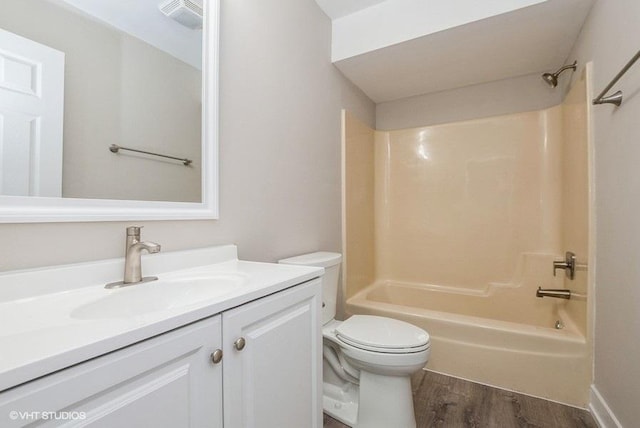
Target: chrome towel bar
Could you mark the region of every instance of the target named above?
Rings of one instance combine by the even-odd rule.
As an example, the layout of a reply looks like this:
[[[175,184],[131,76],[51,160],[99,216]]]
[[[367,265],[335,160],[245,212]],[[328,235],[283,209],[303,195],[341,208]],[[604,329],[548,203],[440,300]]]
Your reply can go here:
[[[608,96],[605,96],[618,81],[634,64],[640,57],[640,50],[634,56],[613,79],[606,87],[593,101],[594,105],[609,103],[617,106],[621,105],[623,98],[623,94],[620,90]]]
[[[150,152],[142,150],[124,147],[114,144],[112,144],[108,149],[113,153],[117,153],[121,150],[130,151],[155,156],[172,159],[180,161],[186,166],[189,166],[193,161],[186,158],[182,158]]]

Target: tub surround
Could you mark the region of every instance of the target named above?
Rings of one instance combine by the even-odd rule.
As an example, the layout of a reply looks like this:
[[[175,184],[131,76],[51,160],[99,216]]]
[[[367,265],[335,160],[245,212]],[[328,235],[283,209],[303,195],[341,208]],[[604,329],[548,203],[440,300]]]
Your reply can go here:
[[[544,110],[436,126],[376,133],[375,148],[375,204],[376,276],[404,282],[416,282],[482,290],[489,282],[512,283],[519,258],[525,253],[563,254],[560,218],[561,196],[562,110],[559,106]]]
[[[593,275],[589,275],[588,266],[595,267],[595,245],[589,241],[595,237],[594,214],[590,207],[594,205],[594,182],[588,171],[593,170],[593,155],[591,134],[587,124],[592,106],[589,101],[594,97],[592,89],[589,85],[588,75],[592,73],[592,67],[590,63],[579,75],[576,83],[572,85],[562,106],[563,123],[579,126],[563,126],[562,183],[562,205],[561,216],[563,248],[570,250],[577,254],[575,278],[571,281],[563,274],[563,288],[569,289],[576,295],[595,296]],[[585,338],[594,333],[590,322],[593,318],[591,313],[592,307],[579,300],[573,299],[566,304],[567,311]]]
[[[591,312],[593,285],[588,266],[592,265],[590,167],[592,149],[589,137],[590,66],[579,68],[580,77],[562,104],[542,110],[402,130],[376,131],[345,114],[343,184],[343,203],[346,315],[364,314],[394,317],[420,326],[435,337],[429,369],[582,407],[588,404],[588,387],[591,381]],[[553,260],[563,260],[565,251],[574,251],[579,265],[574,280],[552,275]],[[536,298],[537,287],[571,289],[571,301]]]
[[[375,281],[375,240],[374,206],[375,196],[374,180],[375,162],[373,146],[375,131],[348,112],[343,110],[342,119],[343,123],[342,168],[343,194],[343,210],[342,214],[344,259],[344,268],[343,273],[345,281],[349,286],[346,290],[342,290],[342,294],[348,298]]]
[[[242,261],[237,259],[237,247],[230,245],[202,249],[143,256],[143,273],[158,276],[160,281],[136,285],[120,290],[106,290],[103,285],[121,278],[124,265],[123,259],[119,259],[3,273],[0,277],[0,347],[3,351],[0,357],[0,391],[168,331],[323,275],[323,269],[299,266],[290,266]],[[124,296],[113,315],[101,313],[101,301],[116,296]],[[210,294],[189,287],[188,282],[199,279],[212,278]],[[172,293],[163,307],[160,286]],[[158,307],[148,307],[148,300],[159,299]],[[224,290],[215,292],[217,278]],[[131,304],[127,305],[126,295],[131,297]],[[203,292],[201,297],[191,297],[199,292]],[[184,292],[175,291],[182,285]]]

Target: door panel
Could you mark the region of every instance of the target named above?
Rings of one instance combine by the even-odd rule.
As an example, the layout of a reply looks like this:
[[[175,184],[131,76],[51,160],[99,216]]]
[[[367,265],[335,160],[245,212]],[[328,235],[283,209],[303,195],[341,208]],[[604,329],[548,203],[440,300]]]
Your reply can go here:
[[[319,279],[305,285],[301,285],[223,313],[223,330],[225,359],[224,368],[225,426],[249,428],[280,428],[321,427],[322,421],[321,394],[321,336]],[[240,337],[246,341],[243,350],[236,349],[235,343]]]
[[[64,106],[64,53],[6,31],[0,29],[0,195],[61,197],[62,191],[63,112]]]

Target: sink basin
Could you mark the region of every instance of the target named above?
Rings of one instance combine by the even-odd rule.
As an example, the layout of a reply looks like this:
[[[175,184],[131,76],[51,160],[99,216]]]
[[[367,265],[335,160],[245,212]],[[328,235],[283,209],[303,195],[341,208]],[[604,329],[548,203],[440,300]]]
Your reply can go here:
[[[104,290],[108,295],[78,307],[71,312],[70,317],[77,319],[106,319],[139,316],[154,312],[170,310],[185,307],[217,297],[237,290],[248,282],[248,277],[237,273],[220,273],[216,274],[204,274],[180,276],[165,278],[150,282],[113,290]]]

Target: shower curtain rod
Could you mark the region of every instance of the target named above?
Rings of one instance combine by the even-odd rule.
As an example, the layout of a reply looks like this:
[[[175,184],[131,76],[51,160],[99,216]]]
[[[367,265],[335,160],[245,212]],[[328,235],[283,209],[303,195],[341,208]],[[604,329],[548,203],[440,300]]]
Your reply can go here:
[[[594,105],[609,103],[617,106],[621,105],[623,98],[623,94],[620,90],[608,96],[604,96],[618,81],[634,64],[640,57],[640,50],[634,56],[622,69],[613,79],[599,95],[592,101]]]
[[[129,151],[151,155],[166,158],[177,160],[182,162],[184,166],[189,166],[193,161],[187,158],[181,158],[168,155],[161,154],[130,148],[124,147],[114,144],[112,144],[108,149],[113,153],[117,153],[121,150]]]

